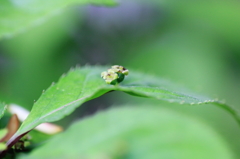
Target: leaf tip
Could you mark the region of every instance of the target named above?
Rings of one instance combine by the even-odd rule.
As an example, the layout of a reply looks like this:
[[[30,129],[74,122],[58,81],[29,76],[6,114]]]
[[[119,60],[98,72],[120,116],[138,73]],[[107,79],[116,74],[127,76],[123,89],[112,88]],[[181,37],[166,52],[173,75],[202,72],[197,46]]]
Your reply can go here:
[[[37,130],[46,134],[50,134],[50,135],[58,133],[64,130],[63,129],[61,126],[60,126],[50,123],[43,123],[34,128]]]

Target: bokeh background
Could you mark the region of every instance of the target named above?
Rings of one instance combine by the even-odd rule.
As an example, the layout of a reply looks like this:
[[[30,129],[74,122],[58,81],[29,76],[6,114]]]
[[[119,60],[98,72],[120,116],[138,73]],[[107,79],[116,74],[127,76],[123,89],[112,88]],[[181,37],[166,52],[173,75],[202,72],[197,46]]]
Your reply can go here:
[[[53,81],[57,81],[60,76],[76,65],[105,65],[118,64],[130,69],[134,69],[168,79],[201,94],[220,99],[240,110],[240,1],[234,0],[222,0],[218,1],[212,0],[183,1],[133,0],[121,0],[118,5],[114,7],[92,6],[73,6],[68,8],[62,13],[54,16],[36,26],[29,28],[22,32],[10,37],[0,39],[0,96],[6,103],[16,103],[30,110],[34,100],[38,99],[43,89],[47,89]],[[194,116],[214,128],[219,134],[223,136],[238,158],[240,158],[240,130],[237,124],[229,114],[219,108],[209,104],[197,106],[170,104],[164,102],[134,97],[118,92],[114,92],[89,102],[85,104],[71,115],[57,124],[68,127],[69,123],[79,118],[110,106],[126,103],[141,103],[154,104]]]

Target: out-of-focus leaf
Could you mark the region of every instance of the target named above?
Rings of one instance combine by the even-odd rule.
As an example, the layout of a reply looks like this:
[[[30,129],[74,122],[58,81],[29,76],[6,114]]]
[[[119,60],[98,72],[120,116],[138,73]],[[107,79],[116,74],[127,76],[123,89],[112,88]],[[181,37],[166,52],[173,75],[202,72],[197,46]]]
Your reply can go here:
[[[53,0],[49,1],[45,0],[2,0],[0,3],[0,37],[12,36],[15,33],[21,32],[26,30],[29,27],[36,25],[43,22],[52,16],[56,15],[54,14],[59,14],[62,10],[69,6],[76,4],[82,5],[86,4],[103,5],[113,5],[116,3],[112,0],[58,0]]]
[[[7,106],[3,103],[1,101],[0,104],[0,120],[4,114],[4,110],[5,111]]]
[[[51,86],[47,91],[43,93],[39,99],[34,105],[27,119],[23,123],[16,134],[9,140],[8,144],[11,146],[14,142],[16,138],[29,131],[40,124],[46,122],[52,122],[61,119],[75,110],[76,107],[89,100],[93,99],[113,90],[123,91],[130,94],[145,97],[153,98],[170,102],[174,102],[182,104],[184,103],[191,104],[213,103],[227,110],[239,121],[238,115],[237,115],[235,110],[228,106],[206,97],[201,96],[190,93],[183,90],[171,83],[160,78],[158,78],[141,73],[135,72],[130,70],[130,75],[120,85],[114,86],[106,84],[104,80],[102,80],[100,76],[101,72],[107,70],[107,67],[95,66],[97,67],[86,67],[73,69],[65,76],[61,77],[57,84]]]
[[[61,159],[70,158],[82,158],[89,159],[110,158],[115,159],[120,158],[137,159],[143,159],[147,158],[152,159],[168,158],[175,159],[211,159],[215,158],[220,159],[229,159],[233,158],[232,153],[222,138],[208,126],[190,117],[187,117],[182,114],[163,109],[149,106],[143,107],[122,107],[114,108],[73,124],[67,131],[54,137],[45,145],[34,151],[29,155],[23,156],[24,159],[32,158],[36,159],[45,158],[57,158]]]
[[[200,22],[206,26],[209,26],[209,32],[211,28],[211,31],[219,36],[225,40],[229,43],[233,44],[238,47],[239,47],[238,43],[239,39],[240,33],[238,29],[240,26],[240,19],[238,18],[240,15],[240,9],[239,11],[240,4],[236,1],[217,1],[213,0],[207,1],[191,1],[187,0],[188,5],[187,5],[183,3],[179,3],[178,6],[176,10],[177,14],[177,18],[182,19],[186,21],[187,19],[187,24],[185,25],[191,25],[197,22],[198,23]]]

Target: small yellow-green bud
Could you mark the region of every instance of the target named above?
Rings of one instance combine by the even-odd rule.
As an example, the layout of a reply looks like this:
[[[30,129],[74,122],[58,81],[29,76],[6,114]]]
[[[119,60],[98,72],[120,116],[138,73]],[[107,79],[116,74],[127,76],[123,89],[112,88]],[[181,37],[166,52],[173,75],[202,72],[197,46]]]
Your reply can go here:
[[[126,69],[121,72],[125,75],[128,75],[129,73],[130,72]]]
[[[5,150],[7,147],[8,146],[4,143],[0,143],[0,151]]]
[[[27,147],[31,145],[31,142],[27,141],[24,142],[24,147]]]
[[[122,66],[117,65],[113,65],[111,68],[116,72],[120,72],[118,73],[122,72],[124,67]]]
[[[101,76],[104,80],[105,78],[106,77],[108,73],[105,71],[101,73]]]

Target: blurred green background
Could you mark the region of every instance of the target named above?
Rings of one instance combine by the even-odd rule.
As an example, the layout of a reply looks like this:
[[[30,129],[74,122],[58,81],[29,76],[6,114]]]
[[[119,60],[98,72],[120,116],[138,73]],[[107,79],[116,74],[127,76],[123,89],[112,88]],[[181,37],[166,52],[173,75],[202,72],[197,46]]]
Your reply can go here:
[[[75,6],[68,8],[62,13],[54,16],[39,25],[29,28],[23,32],[0,40],[0,97],[8,103],[16,103],[25,107],[30,110],[33,104],[33,100],[37,100],[43,89],[47,89],[52,82],[56,82],[61,75],[77,64],[83,66],[87,64],[94,65],[118,64],[127,67],[131,72],[131,68],[162,77],[178,83],[199,93],[223,100],[234,106],[240,111],[240,19],[240,1],[229,0],[191,1],[187,0],[181,1],[164,1],[152,0],[148,1],[134,0],[121,0],[117,6],[109,8],[98,6]],[[141,103],[154,104],[195,116],[215,129],[226,139],[238,158],[240,158],[240,131],[237,124],[230,115],[223,110],[211,105],[190,106],[186,105],[169,104],[164,102],[128,96],[123,93],[115,92],[89,102],[85,104],[70,117],[58,123],[68,127],[67,122],[112,105],[116,105],[124,103]]]

